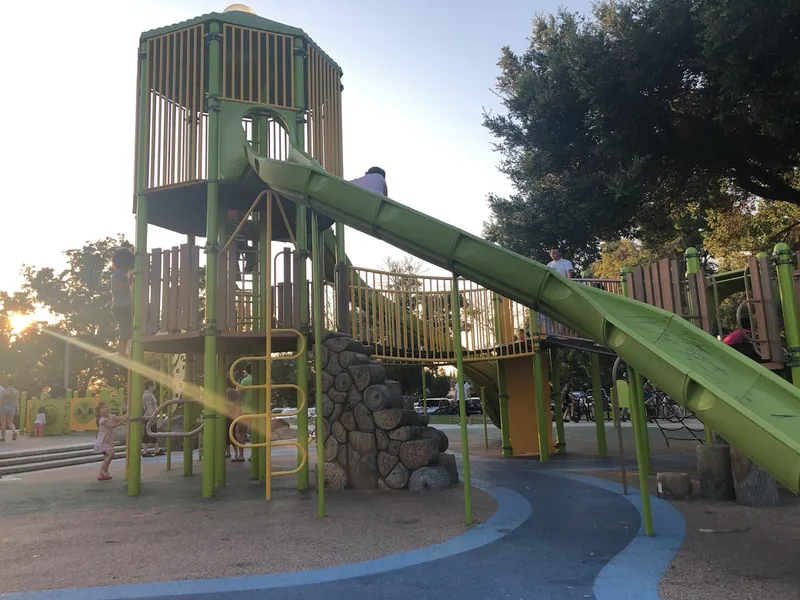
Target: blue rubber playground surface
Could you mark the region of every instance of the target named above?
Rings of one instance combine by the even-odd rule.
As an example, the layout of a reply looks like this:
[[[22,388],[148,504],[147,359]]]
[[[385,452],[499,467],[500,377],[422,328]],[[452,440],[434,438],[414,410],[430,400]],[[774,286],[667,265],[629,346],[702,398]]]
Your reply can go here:
[[[443,543],[366,562],[319,570],[225,578],[157,582],[119,586],[0,594],[1,599],[34,600],[189,599],[204,600],[356,600],[434,598],[441,600],[488,599],[535,599],[658,600],[658,584],[684,538],[685,528],[682,516],[666,502],[653,498],[652,505],[656,535],[647,539],[642,532],[637,489],[625,497],[619,484],[529,462],[479,459],[472,462],[473,483],[491,493],[498,502],[498,510],[489,520]]]

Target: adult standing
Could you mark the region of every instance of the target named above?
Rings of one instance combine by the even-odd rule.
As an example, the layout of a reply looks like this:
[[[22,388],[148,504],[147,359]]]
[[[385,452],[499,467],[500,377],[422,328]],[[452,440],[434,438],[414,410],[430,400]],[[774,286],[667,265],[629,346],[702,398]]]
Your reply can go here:
[[[12,430],[12,440],[15,441],[19,435],[14,424],[14,418],[17,412],[20,393],[14,386],[13,378],[8,378],[6,385],[0,394],[0,441],[6,441],[6,429]]]
[[[551,248],[549,253],[552,260],[546,265],[550,268],[556,271],[566,278],[571,279],[573,278],[574,267],[570,260],[563,258],[559,248]]]

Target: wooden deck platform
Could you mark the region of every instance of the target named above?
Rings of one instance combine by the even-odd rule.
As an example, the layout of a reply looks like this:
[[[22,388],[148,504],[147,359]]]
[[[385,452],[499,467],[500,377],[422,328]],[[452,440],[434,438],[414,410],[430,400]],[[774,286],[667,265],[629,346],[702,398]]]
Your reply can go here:
[[[189,332],[142,336],[141,340],[144,351],[169,354],[179,354],[184,353],[203,354],[205,345],[203,332]],[[262,332],[244,332],[222,331],[218,337],[218,349],[220,353],[238,356],[253,355],[263,355],[265,351],[266,335]],[[296,350],[298,339],[296,335],[286,332],[273,332],[272,339],[272,352],[292,352]]]

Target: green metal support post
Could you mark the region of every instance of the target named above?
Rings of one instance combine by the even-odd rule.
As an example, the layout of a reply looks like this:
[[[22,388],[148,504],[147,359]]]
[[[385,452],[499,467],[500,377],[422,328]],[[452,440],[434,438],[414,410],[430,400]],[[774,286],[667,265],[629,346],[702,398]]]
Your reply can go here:
[[[166,470],[169,471],[172,469],[172,438],[168,437],[166,440]],[[161,368],[162,374],[166,377],[168,377],[170,372],[170,355],[166,355],[162,353],[161,356]],[[169,395],[166,386],[160,385],[159,404],[162,404],[168,400]],[[172,411],[167,408],[167,431],[172,433]]]
[[[641,447],[642,464],[645,475],[648,476],[652,473],[649,437],[648,421],[643,388],[643,379],[639,373],[635,371],[635,376],[631,380],[630,386],[631,392],[631,396],[630,400],[631,406],[636,405],[636,423],[639,429],[640,435],[638,439]]]
[[[259,331],[267,332],[268,317],[266,313],[266,293],[268,293],[268,284],[265,280],[265,269],[266,261],[269,260],[267,248],[267,234],[264,213],[257,213],[255,217],[259,233],[258,248],[258,258],[254,272],[254,286],[258,291],[258,313]],[[261,481],[262,462],[265,458],[265,448],[255,447],[250,450],[250,480]],[[263,442],[265,438],[264,433],[266,425],[261,418],[251,420],[250,425],[251,444],[258,444]],[[254,360],[251,364],[251,378],[254,385],[264,384],[263,362]],[[254,414],[263,414],[262,405],[262,397],[266,392],[261,389],[254,389],[248,393],[252,393],[252,399],[251,408]],[[259,141],[264,133],[259,126]]]
[[[225,423],[217,409],[222,402],[222,398],[215,398],[217,386],[217,313],[219,246],[219,181],[219,143],[220,133],[218,96],[220,89],[221,43],[220,26],[218,22],[211,22],[208,40],[209,71],[207,107],[209,115],[208,122],[208,163],[206,243],[205,249],[206,261],[206,302],[204,332],[204,366],[203,370],[204,406],[203,444],[204,450],[202,492],[203,497],[212,497],[215,484],[215,472],[216,456],[222,449],[218,448],[217,439],[217,427],[224,428]]]
[[[537,428],[540,458],[542,462],[549,460],[549,442],[547,429],[550,425],[551,421],[548,414],[549,404],[546,399],[546,392],[544,386],[544,381],[543,350],[533,335],[532,338],[533,347],[534,393],[537,416]],[[532,330],[534,323],[538,323],[538,313],[530,308],[529,313],[529,317]]]
[[[427,387],[426,372],[424,364],[421,368],[422,382],[422,391],[423,415],[427,415]]]
[[[689,247],[685,251],[684,255],[686,264],[686,275],[701,273],[700,255],[697,249],[693,247]],[[704,436],[705,442],[708,446],[713,443],[713,433],[710,427],[708,427],[704,422]],[[699,314],[700,307],[691,306],[691,297],[689,300],[689,310],[690,314]],[[701,280],[698,285],[705,285]]]
[[[215,456],[215,487],[221,487],[226,486],[227,472],[226,448],[228,441],[229,433],[227,425],[227,410],[226,393],[228,376],[227,367],[228,362],[227,355],[224,354],[219,356],[217,365],[218,369],[216,394],[219,399],[221,404],[219,414],[220,416],[218,421],[219,425],[216,430],[217,440],[217,450]]]
[[[488,434],[487,413],[485,399],[485,386],[480,386],[480,397],[481,403],[482,419],[484,434],[484,446],[487,451],[489,447]]]
[[[500,419],[502,454],[503,458],[510,458],[513,454],[510,438],[509,422],[508,401],[509,397],[507,391],[505,366],[502,360],[497,360],[497,378],[499,414]],[[492,294],[494,309],[494,325],[495,339],[497,344],[502,337],[501,332],[500,312],[501,310],[501,299],[499,295],[493,292]]]
[[[458,285],[458,277],[454,275],[452,279],[451,296],[451,304],[453,308],[453,338],[456,357],[460,431],[462,455],[462,465],[464,486],[465,520],[467,525],[471,525],[473,521],[472,512],[471,484],[466,406],[464,379],[464,371],[460,307]]]
[[[325,497],[324,452],[322,435],[323,427],[322,371],[323,367],[321,355],[322,345],[322,331],[324,326],[322,301],[323,281],[322,283],[323,259],[317,213],[313,212],[312,217],[312,239],[311,243],[313,251],[312,258],[313,322],[314,348],[316,417],[317,471],[318,515],[322,519],[325,515]]]
[[[600,362],[599,355],[594,352],[590,354],[590,363],[594,401],[594,406],[597,444],[598,448],[598,456],[605,459],[608,455],[605,426],[605,415],[603,403],[603,395],[600,367]]]
[[[800,321],[798,317],[793,270],[793,253],[788,244],[782,242],[775,245],[774,250],[774,257],[777,271],[787,348],[789,354],[792,380],[795,387],[800,387]]]
[[[653,536],[653,527],[648,478],[650,471],[649,456],[643,443],[643,438],[648,435],[646,419],[644,421],[644,430],[642,430],[642,414],[643,406],[640,402],[641,398],[641,378],[635,370],[628,366],[628,373],[631,384],[631,396],[630,400],[631,410],[631,417],[636,443],[636,449],[640,495],[644,529],[647,536]],[[634,404],[638,405],[636,410],[638,418],[634,417]]]
[[[293,293],[297,295],[299,315],[293,317],[303,335],[308,335],[309,315],[309,304],[307,280],[308,241],[307,236],[307,208],[298,204],[296,208],[296,228],[295,232],[296,248],[296,267],[294,271]],[[294,38],[294,59],[295,105],[302,110],[297,114],[296,129],[296,137],[298,145],[302,150],[304,146],[306,125],[305,112],[306,104],[305,91],[306,47],[303,38]],[[308,402],[308,356],[304,355],[296,359],[297,384],[304,392]],[[299,412],[297,419],[297,439],[308,455],[308,410]],[[305,490],[309,488],[309,467],[307,462],[297,474],[297,490]],[[298,466],[302,460],[298,452]],[[321,378],[321,373],[317,373]]]
[[[183,437],[183,471],[185,476],[189,476],[193,475],[193,454],[195,438]],[[194,410],[195,404],[186,402],[183,406],[183,424],[184,431],[188,431],[194,428]],[[195,354],[186,354],[185,381],[193,385],[195,381]],[[194,247],[194,236],[190,236],[190,248]]]
[[[558,454],[566,454],[566,443],[563,416],[563,408],[561,394],[560,371],[558,361],[558,354],[557,349],[553,348],[549,352],[549,358],[551,374],[551,381],[554,397],[554,405],[556,428],[556,438],[557,436],[556,446]]]
[[[144,284],[147,250],[148,200],[144,192],[146,185],[146,155],[148,97],[150,93],[149,84],[147,45],[143,43],[140,47],[139,57],[140,63],[138,135],[136,184],[137,199],[136,206],[136,227],[133,306],[133,324],[131,357],[134,362],[141,364],[144,358],[144,352],[140,340],[143,311],[147,309],[143,304],[142,291]],[[143,376],[134,369],[129,369],[130,376],[128,406],[128,412],[131,419],[128,430],[128,440],[140,440],[142,436],[142,424],[139,420],[142,415],[142,404],[139,400],[143,393]],[[138,451],[129,453],[127,461],[128,467],[126,474],[127,491],[128,495],[135,496],[140,493],[141,475],[141,456]]]

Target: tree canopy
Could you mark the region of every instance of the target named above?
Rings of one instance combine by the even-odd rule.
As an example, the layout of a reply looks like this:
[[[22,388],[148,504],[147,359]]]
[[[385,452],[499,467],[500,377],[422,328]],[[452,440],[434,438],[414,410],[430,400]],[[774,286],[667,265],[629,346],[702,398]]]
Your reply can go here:
[[[502,171],[509,176],[517,192],[507,199],[489,195],[490,217],[484,228],[487,239],[539,259],[548,246],[558,244],[567,256],[579,261],[596,258],[601,241],[633,236],[646,243],[661,243],[676,236],[696,236],[698,221],[703,224],[709,212],[723,211],[755,197],[800,206],[800,186],[796,175],[800,160],[800,54],[800,4],[793,0],[633,0],[600,2],[589,17],[564,11],[535,19],[528,49],[522,55],[503,48],[497,87],[505,108],[504,114],[485,114],[484,124],[498,139]],[[683,245],[695,245],[697,239],[682,239]]]

